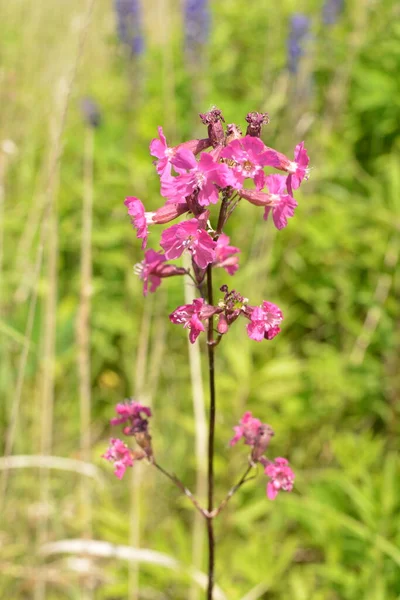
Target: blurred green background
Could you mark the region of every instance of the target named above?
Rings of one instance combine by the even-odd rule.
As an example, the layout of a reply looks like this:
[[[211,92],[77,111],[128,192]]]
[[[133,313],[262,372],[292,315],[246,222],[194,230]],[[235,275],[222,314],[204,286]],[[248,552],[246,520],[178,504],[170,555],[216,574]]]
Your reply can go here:
[[[120,483],[101,457],[112,434],[108,423],[117,402],[130,395],[153,405],[152,436],[159,462],[202,493],[204,397],[196,380],[194,405],[186,331],[171,325],[166,315],[185,300],[181,278],[165,281],[155,295],[143,300],[141,283],[131,267],[143,257],[122,201],[128,195],[140,196],[149,211],[162,203],[148,145],[161,123],[171,145],[205,133],[196,114],[218,105],[227,120],[243,126],[247,111],[268,111],[272,122],[263,130],[263,141],[291,157],[295,145],[304,139],[311,158],[311,177],[297,195],[299,206],[287,228],[277,233],[248,202],[228,223],[232,244],[242,247],[241,268],[232,281],[221,271],[217,284],[228,282],[258,304],[265,298],[280,305],[285,315],[283,332],[271,343],[255,344],[237,323],[217,352],[217,498],[222,498],[247,465],[245,447],[228,448],[233,426],[246,409],[273,426],[276,433],[270,453],[289,457],[297,478],[294,492],[268,502],[262,473],[239,491],[216,523],[218,598],[233,600],[400,600],[399,342],[400,160],[400,4],[394,0],[348,0],[328,24],[322,1],[213,0],[208,34],[202,13],[187,41],[188,19],[179,0],[150,0],[142,3],[141,22],[135,15],[133,38],[128,42],[111,0],[2,0],[0,6],[0,428],[4,457],[0,461],[0,597],[6,599],[203,599],[201,573],[207,568],[203,528],[186,499],[153,469],[138,463]],[[101,114],[101,125],[92,128],[80,106],[84,97],[93,98]],[[293,13],[307,16],[308,32],[293,31]],[[288,69],[288,38],[292,35],[292,63]],[[82,551],[79,539],[93,540]]]

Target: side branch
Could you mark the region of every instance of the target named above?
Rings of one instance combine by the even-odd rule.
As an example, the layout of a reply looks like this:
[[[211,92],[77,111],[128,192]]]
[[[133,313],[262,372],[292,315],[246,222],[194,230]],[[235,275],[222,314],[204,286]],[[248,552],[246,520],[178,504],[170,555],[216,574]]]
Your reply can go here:
[[[195,497],[191,492],[176,476],[169,473],[162,467],[154,461],[152,464],[162,473],[176,485],[189,499],[195,507],[204,517],[208,519],[209,515],[208,511],[203,508],[199,503]]]
[[[229,491],[225,498],[217,508],[210,512],[209,517],[214,518],[219,515],[219,514],[226,506],[230,499],[243,484],[255,477],[247,477],[252,468],[253,468],[254,464],[250,464],[241,478]]]

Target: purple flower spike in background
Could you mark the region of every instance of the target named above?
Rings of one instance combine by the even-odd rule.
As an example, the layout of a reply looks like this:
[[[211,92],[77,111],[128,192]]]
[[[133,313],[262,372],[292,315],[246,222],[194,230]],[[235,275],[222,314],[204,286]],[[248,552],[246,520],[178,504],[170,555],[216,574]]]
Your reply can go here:
[[[185,0],[184,5],[185,46],[186,50],[189,55],[195,56],[196,52],[199,48],[207,43],[210,31],[211,19],[209,4],[209,0]]]
[[[343,11],[344,7],[344,0],[325,0],[322,10],[322,20],[325,25],[333,25],[337,22],[340,15]]]
[[[81,99],[81,109],[82,115],[86,123],[91,127],[96,128],[101,125],[101,115],[100,110],[97,104],[91,97],[86,97]]]
[[[300,13],[296,13],[291,16],[290,25],[290,29],[287,46],[288,48],[288,68],[291,73],[297,73],[300,58],[305,54],[305,44],[309,38],[310,20],[306,15]]]
[[[138,55],[143,53],[144,49],[144,40],[142,28],[142,14],[140,0],[115,0],[114,3],[117,25],[117,32],[119,40],[124,44],[129,47],[132,55]]]

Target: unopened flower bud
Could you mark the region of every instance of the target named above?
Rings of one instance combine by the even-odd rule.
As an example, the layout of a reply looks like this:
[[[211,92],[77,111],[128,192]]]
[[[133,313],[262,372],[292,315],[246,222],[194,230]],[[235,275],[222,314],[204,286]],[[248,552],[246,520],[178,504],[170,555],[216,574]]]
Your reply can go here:
[[[217,331],[222,335],[226,333],[227,332],[229,328],[227,320],[224,314],[222,312],[219,316],[217,327]]]
[[[164,224],[169,222],[175,219],[179,216],[188,211],[188,207],[185,201],[178,203],[172,203],[166,204],[153,213],[151,213],[151,222],[157,224]]]

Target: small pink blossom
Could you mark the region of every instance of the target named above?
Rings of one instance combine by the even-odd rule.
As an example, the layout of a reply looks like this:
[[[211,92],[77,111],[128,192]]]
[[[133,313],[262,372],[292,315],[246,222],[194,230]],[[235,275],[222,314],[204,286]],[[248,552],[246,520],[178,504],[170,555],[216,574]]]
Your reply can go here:
[[[120,439],[112,438],[108,449],[102,456],[102,457],[111,462],[114,463],[114,473],[118,479],[122,479],[127,467],[132,467],[133,463],[132,452],[126,444]]]
[[[146,417],[150,418],[152,415],[150,408],[131,399],[116,405],[116,411],[119,416],[110,420],[111,425],[118,425],[128,423],[128,426],[123,429],[123,433],[126,435],[133,435],[140,432],[147,431],[148,427],[148,422]]]
[[[195,263],[202,269],[204,269],[215,260],[215,253],[216,243],[208,233],[204,230],[202,222],[195,218],[172,226],[162,232],[160,245],[164,249],[167,259],[174,259],[180,257],[185,249],[190,252]]]
[[[221,157],[228,159],[234,163],[231,167],[236,179],[236,187],[241,188],[243,183],[246,178],[250,178],[254,180],[257,190],[261,189],[264,184],[264,176],[263,167],[269,164],[269,156],[267,148],[261,140],[257,137],[247,135],[241,139],[235,139],[229,143],[221,153]]]
[[[160,176],[162,180],[165,174],[169,175],[171,172],[171,160],[175,154],[175,149],[168,147],[163,131],[163,128],[159,125],[158,130],[159,138],[153,139],[150,144],[150,151],[151,155],[157,157],[156,166],[157,172]]]
[[[264,464],[269,462],[267,458],[263,455],[269,445],[271,438],[275,435],[271,426],[262,422],[258,419],[253,417],[251,412],[246,412],[243,416],[240,422],[240,425],[234,427],[235,435],[230,442],[231,446],[235,445],[243,436],[245,444],[252,446],[251,459],[252,463],[260,462]]]
[[[251,322],[247,325],[247,332],[249,337],[255,341],[261,341],[264,339],[273,339],[280,331],[279,325],[283,318],[282,312],[275,304],[265,301],[264,301],[260,307],[247,307],[250,317],[249,316]]]
[[[205,326],[202,321],[206,321],[208,317],[215,312],[214,307],[210,307],[211,311],[205,303],[203,298],[199,298],[194,300],[192,304],[183,305],[179,307],[168,316],[173,324],[183,324],[184,328],[189,328],[190,332],[189,335],[189,339],[192,344],[194,343],[201,332],[205,331]]]
[[[269,462],[265,468],[264,472],[270,479],[267,485],[267,495],[270,500],[274,500],[280,490],[292,492],[295,476],[286,459],[279,457],[273,462]]]
[[[137,238],[143,239],[142,244],[142,249],[146,249],[148,234],[148,224],[152,222],[152,217],[153,213],[146,213],[144,206],[138,198],[134,197],[127,197],[124,203],[128,209],[128,214],[130,215],[132,224],[137,230]]]
[[[210,144],[209,138],[203,139],[198,139],[190,140],[174,147],[169,147],[167,144],[162,127],[158,127],[159,138],[154,138],[150,144],[150,153],[157,158],[156,164],[157,172],[162,180],[169,176],[171,173],[171,161],[179,149],[185,148],[190,150],[195,154],[207,148]],[[178,168],[177,172],[181,172]]]
[[[302,142],[296,146],[294,154],[294,161],[292,161],[285,155],[271,148],[268,148],[267,156],[268,158],[268,165],[279,169],[285,171],[289,174],[287,178],[287,188],[290,195],[292,195],[294,189],[298,188],[303,180],[308,176],[309,168],[308,170],[309,159],[307,152],[304,146],[304,142]]]
[[[271,211],[274,223],[277,229],[280,230],[287,226],[287,219],[294,216],[294,210],[297,206],[297,203],[291,195],[287,194],[286,187],[286,178],[281,175],[270,175],[266,177],[265,182],[268,187],[269,193],[270,205],[265,207],[264,218],[266,221]]]
[[[238,258],[236,254],[240,253],[240,249],[236,247],[229,245],[230,239],[226,234],[222,233],[218,238],[215,250],[216,255],[214,263],[214,266],[224,268],[228,274],[233,275],[237,270],[239,266],[238,263]]]
[[[135,265],[134,270],[144,282],[143,291],[144,296],[147,296],[149,290],[148,287],[150,282],[150,292],[153,293],[159,287],[162,278],[170,277],[176,275],[184,275],[187,271],[183,268],[178,267],[174,265],[166,263],[166,259],[165,255],[151,249],[145,252],[145,257],[143,261]]]
[[[208,206],[210,203],[215,204],[219,201],[219,192],[216,186],[223,187],[233,184],[234,179],[230,170],[225,164],[216,162],[210,154],[202,152],[199,163],[192,152],[186,148],[181,148],[171,161],[175,169],[182,174],[175,177],[169,177],[162,182],[161,191],[162,195],[172,201],[177,201],[190,195],[194,192],[198,192],[198,202],[200,206]]]
[[[235,445],[243,436],[246,444],[252,446],[256,440],[259,428],[263,423],[258,419],[253,417],[251,412],[247,411],[242,417],[239,425],[234,427],[235,435],[230,441],[231,446]]]
[[[157,272],[157,271],[166,261],[165,255],[151,249],[146,251],[144,260],[134,267],[136,272],[144,282],[143,289],[143,295],[147,297],[149,282],[150,284],[150,292],[154,292],[161,284],[161,279]]]

